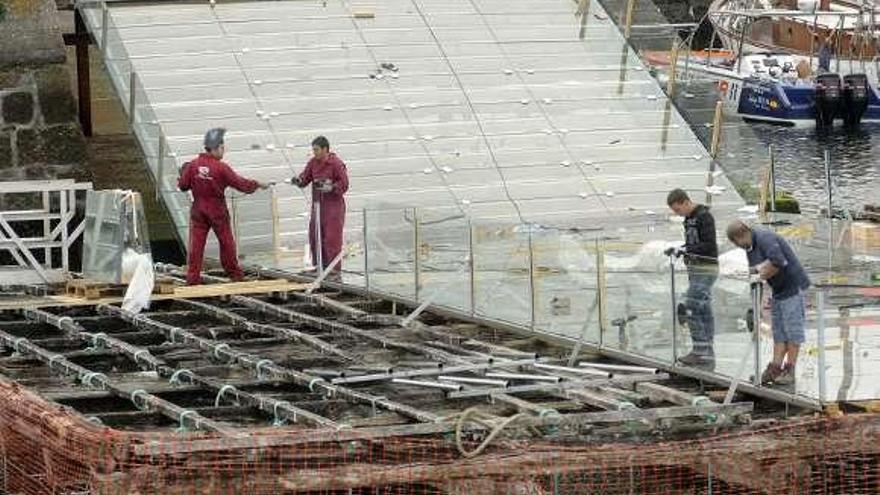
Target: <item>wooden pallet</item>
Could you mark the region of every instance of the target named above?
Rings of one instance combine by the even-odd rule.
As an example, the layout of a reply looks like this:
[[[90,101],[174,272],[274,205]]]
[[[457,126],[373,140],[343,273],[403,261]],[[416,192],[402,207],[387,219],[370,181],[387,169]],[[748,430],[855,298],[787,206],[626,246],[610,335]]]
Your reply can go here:
[[[83,299],[91,300],[124,295],[128,285],[122,284],[113,284],[105,282],[85,279],[74,279],[68,281],[66,287],[66,294],[71,297]],[[175,284],[174,280],[169,278],[157,277],[153,289],[153,294],[173,294],[175,289]]]

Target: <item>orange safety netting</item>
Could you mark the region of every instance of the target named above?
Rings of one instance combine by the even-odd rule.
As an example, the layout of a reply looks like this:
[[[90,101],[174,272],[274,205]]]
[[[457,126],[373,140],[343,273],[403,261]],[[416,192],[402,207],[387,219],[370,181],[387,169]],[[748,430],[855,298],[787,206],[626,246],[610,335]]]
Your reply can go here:
[[[91,423],[78,414],[50,403],[12,382],[0,380],[0,492],[11,494],[445,494],[531,495],[551,494],[872,494],[880,492],[880,418],[874,415],[799,418],[728,434],[715,434],[694,440],[664,442],[647,435],[629,435],[614,443],[582,443],[566,439],[506,440],[495,443],[481,455],[468,460],[460,456],[450,435],[364,439],[348,431],[345,441],[337,441],[338,430],[260,428],[241,431],[241,436],[219,438],[215,435],[188,432],[153,434],[122,432]]]

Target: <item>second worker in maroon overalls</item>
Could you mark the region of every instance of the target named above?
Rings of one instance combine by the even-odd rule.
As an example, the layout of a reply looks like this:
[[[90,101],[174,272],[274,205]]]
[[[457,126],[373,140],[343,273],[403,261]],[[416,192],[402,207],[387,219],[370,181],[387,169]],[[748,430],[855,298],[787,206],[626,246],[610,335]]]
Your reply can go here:
[[[305,187],[312,183],[312,209],[309,230],[309,241],[313,266],[319,267],[318,253],[321,253],[320,261],[323,269],[327,268],[342,251],[343,245],[343,232],[346,209],[344,197],[349,185],[346,166],[336,154],[331,152],[329,142],[325,136],[319,136],[312,141],[313,158],[310,159],[302,173],[292,178],[291,182],[300,187]],[[334,278],[340,274],[342,265],[341,260],[334,268]],[[320,224],[320,234],[321,246],[319,246],[316,225]],[[316,218],[319,209],[320,219]],[[315,205],[321,205],[317,209]]]

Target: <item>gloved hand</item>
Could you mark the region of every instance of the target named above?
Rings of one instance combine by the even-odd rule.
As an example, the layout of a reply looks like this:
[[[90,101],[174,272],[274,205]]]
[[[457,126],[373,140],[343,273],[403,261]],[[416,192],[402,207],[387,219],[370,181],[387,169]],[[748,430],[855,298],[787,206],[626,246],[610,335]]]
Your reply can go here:
[[[299,176],[294,176],[288,181],[293,185],[298,187],[302,187],[301,180]]]
[[[682,247],[670,247],[663,251],[665,256],[675,256],[676,258],[680,257],[685,254],[686,254],[686,250]]]
[[[333,182],[329,179],[323,179],[315,182],[317,183],[315,185],[318,190],[323,193],[330,193],[333,189]]]

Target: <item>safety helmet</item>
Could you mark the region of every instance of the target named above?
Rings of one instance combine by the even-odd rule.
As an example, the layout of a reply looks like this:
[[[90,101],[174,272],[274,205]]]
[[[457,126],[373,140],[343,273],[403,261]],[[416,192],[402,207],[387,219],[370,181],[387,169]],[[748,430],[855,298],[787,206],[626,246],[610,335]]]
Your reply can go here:
[[[217,148],[224,143],[224,137],[227,129],[221,128],[212,128],[207,131],[204,137],[204,147],[208,150],[213,150]]]

